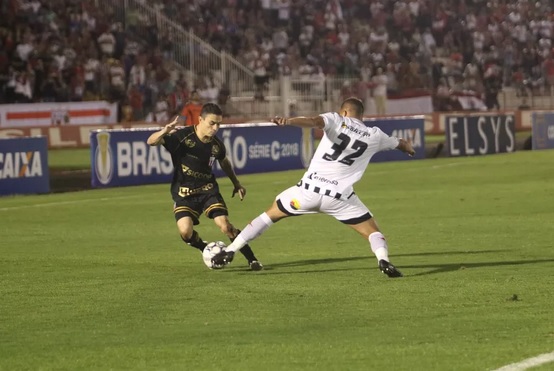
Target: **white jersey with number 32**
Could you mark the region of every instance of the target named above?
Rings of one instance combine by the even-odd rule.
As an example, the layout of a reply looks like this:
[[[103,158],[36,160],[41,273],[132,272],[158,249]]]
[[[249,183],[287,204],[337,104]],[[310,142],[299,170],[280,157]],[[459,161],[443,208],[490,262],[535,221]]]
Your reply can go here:
[[[399,143],[398,138],[389,136],[377,127],[368,127],[358,119],[340,116],[338,113],[331,112],[320,115],[325,123],[323,136],[319,144],[308,169],[304,175],[302,181],[318,188],[331,191],[330,195],[339,194],[347,196],[353,192],[353,186],[362,176],[372,156],[381,151],[395,149]]]

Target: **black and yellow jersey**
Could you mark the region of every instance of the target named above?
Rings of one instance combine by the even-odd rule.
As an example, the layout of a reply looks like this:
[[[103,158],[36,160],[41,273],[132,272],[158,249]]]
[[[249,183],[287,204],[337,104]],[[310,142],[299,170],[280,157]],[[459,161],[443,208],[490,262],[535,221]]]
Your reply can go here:
[[[173,199],[177,201],[186,197],[208,193],[219,193],[219,188],[212,170],[213,165],[215,160],[223,160],[226,156],[226,149],[223,143],[218,137],[214,136],[210,142],[205,143],[200,140],[196,133],[195,127],[192,126],[177,130],[174,134],[165,136],[163,146],[171,153],[174,170],[171,186],[171,191]]]

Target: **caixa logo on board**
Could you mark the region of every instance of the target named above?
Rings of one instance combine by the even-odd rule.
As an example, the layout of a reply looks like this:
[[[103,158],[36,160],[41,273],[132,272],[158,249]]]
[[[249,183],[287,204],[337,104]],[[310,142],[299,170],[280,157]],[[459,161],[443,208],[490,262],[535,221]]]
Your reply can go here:
[[[423,142],[422,138],[421,129],[417,128],[410,128],[406,129],[394,129],[391,136],[401,138],[406,140],[410,140],[414,148],[418,148],[422,147],[422,142]]]
[[[0,152],[0,179],[19,178],[25,178],[42,177],[44,172],[42,167],[41,154],[39,151],[29,151],[25,152]]]

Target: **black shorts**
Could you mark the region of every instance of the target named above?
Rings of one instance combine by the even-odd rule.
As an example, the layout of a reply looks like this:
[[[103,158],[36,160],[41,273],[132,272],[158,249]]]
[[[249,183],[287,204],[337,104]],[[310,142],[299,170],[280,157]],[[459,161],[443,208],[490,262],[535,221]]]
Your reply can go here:
[[[205,213],[208,218],[212,219],[218,216],[228,215],[227,207],[221,193],[210,193],[208,194],[203,194],[187,197],[174,203],[174,213],[176,221],[184,217],[191,217],[195,226],[199,224],[199,218],[202,213]]]

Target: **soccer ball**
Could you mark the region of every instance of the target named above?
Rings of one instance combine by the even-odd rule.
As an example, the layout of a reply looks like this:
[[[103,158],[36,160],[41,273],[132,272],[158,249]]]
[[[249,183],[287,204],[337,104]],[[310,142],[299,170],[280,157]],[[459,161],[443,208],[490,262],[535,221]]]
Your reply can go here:
[[[224,265],[217,265],[213,264],[211,260],[213,256],[220,252],[224,250],[228,246],[224,242],[220,241],[216,241],[214,242],[210,242],[204,249],[202,254],[203,256],[203,260],[206,266],[211,269],[220,269],[224,268]]]

